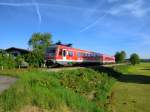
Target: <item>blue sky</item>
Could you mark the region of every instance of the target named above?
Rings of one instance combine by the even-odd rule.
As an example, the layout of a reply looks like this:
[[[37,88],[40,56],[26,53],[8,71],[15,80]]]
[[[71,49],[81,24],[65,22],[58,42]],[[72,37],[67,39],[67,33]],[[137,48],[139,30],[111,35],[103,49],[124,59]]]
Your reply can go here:
[[[150,4],[149,0],[0,0],[0,33],[1,35],[0,48],[7,48],[13,46],[23,48],[28,48],[27,43],[33,32],[50,32],[53,36],[53,42],[60,40],[65,43],[73,43],[73,46],[78,48],[95,51],[112,55],[117,51],[124,50],[127,52],[128,56],[132,53],[137,53],[143,58],[150,58]]]

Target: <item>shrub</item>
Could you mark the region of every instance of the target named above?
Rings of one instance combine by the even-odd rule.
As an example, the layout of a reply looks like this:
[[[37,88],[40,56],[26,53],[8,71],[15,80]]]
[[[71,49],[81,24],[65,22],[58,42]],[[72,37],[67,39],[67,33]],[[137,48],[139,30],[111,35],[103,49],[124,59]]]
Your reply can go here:
[[[28,54],[24,56],[25,61],[29,63],[30,66],[35,67],[41,67],[42,63],[44,63],[44,60],[43,55],[45,55],[40,53],[42,52],[38,51],[33,51]]]
[[[9,68],[7,69],[14,68],[15,68],[16,64],[15,58],[11,55],[5,54],[0,54],[0,66],[2,67],[3,66],[5,68]]]

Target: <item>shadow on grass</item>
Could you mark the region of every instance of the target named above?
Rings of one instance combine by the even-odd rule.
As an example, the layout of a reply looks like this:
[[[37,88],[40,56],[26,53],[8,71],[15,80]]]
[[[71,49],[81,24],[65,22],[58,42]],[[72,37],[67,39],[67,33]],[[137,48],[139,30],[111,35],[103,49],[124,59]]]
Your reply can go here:
[[[139,69],[142,70],[150,70],[149,68],[147,69]]]
[[[114,70],[115,69],[111,68],[100,66],[102,67],[89,67],[91,68],[95,70],[95,71],[102,72],[106,73],[110,76],[121,82],[133,83],[142,84],[150,84],[150,76],[139,75],[135,74],[123,74]]]

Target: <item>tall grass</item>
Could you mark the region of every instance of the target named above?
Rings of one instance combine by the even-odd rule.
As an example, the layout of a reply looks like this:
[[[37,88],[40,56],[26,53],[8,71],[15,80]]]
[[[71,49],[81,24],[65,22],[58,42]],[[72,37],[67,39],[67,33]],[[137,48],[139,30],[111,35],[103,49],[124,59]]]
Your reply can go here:
[[[62,71],[56,73],[50,72],[52,73],[37,71],[18,72],[21,74],[16,76],[20,77],[19,78],[17,82],[9,89],[3,92],[0,96],[0,111],[5,112],[17,112],[21,110],[25,106],[29,105],[34,106],[51,111],[54,110],[52,111],[62,112],[62,107],[66,107],[72,112],[102,112],[106,109],[104,109],[104,105],[106,101],[107,96],[114,81],[105,74],[96,72],[90,69],[80,69],[76,70]]]

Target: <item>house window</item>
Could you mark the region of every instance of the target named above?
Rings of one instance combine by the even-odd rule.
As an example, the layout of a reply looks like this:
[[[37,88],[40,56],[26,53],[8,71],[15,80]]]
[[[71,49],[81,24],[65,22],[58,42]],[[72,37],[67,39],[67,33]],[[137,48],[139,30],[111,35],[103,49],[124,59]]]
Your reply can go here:
[[[15,57],[18,56],[18,53],[13,53],[13,54]]]

